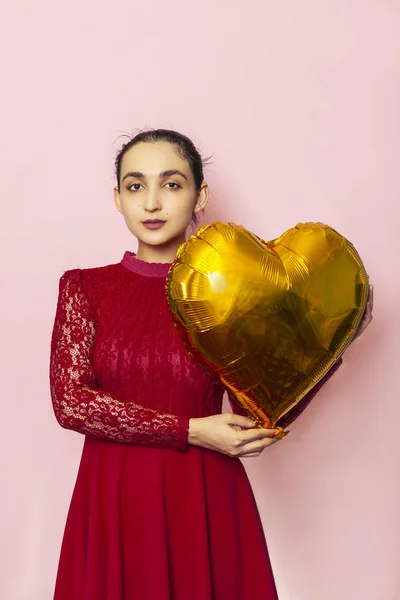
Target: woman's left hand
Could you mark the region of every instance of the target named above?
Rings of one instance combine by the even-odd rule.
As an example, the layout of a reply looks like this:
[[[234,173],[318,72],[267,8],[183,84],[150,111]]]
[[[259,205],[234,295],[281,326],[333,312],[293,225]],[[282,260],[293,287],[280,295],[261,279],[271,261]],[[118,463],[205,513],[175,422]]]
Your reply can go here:
[[[352,341],[358,338],[364,332],[371,322],[373,318],[372,312],[373,310],[373,296],[374,286],[369,284],[369,290],[368,294],[367,303],[361,320],[357,330],[354,336]]]

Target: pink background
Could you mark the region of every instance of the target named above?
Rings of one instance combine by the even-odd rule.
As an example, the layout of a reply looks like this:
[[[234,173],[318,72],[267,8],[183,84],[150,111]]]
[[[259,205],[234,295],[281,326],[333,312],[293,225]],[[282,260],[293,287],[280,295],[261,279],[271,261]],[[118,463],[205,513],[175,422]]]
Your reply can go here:
[[[0,596],[6,600],[45,600],[51,598],[61,538],[83,440],[79,435],[62,430],[53,418],[48,389],[48,352],[59,278],[65,269],[119,262],[124,250],[135,247],[122,219],[112,205],[113,156],[121,140],[113,143],[118,134],[143,126],[177,128],[193,138],[205,154],[214,153],[214,164],[206,171],[213,195],[206,218],[240,222],[264,238],[273,238],[300,221],[321,220],[335,227],[357,245],[376,288],[375,320],[366,334],[346,354],[344,366],[293,428],[289,437],[259,458],[246,461],[264,523],[281,600],[398,600],[400,596],[399,566],[400,554],[400,450],[398,392],[399,351],[397,242],[399,227],[399,128],[400,4],[392,1],[338,0],[286,0],[282,2],[204,0],[200,2],[147,0],[142,3],[15,1],[3,5],[0,36],[2,69],[1,151],[2,245],[2,370],[1,438],[2,508]]]

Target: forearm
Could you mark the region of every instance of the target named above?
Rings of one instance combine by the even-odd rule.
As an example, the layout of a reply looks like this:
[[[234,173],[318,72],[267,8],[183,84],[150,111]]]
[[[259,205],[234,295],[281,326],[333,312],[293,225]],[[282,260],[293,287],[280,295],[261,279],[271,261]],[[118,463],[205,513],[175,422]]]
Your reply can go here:
[[[59,390],[55,384],[51,386],[54,412],[58,422],[61,426],[79,433],[104,440],[137,445],[145,445],[161,448],[168,448],[182,451],[186,449],[188,435],[189,423],[188,418],[158,412],[131,402],[124,403],[120,401],[99,389],[86,386],[75,386],[66,390]]]

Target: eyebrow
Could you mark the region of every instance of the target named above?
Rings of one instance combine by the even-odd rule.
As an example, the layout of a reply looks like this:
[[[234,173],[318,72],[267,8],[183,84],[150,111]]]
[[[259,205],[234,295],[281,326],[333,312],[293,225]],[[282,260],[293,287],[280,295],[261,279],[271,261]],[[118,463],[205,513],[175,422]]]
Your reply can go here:
[[[179,175],[183,177],[187,182],[189,180],[188,179],[184,173],[179,170],[173,169],[169,170],[167,170],[160,173],[159,176],[160,179],[166,177],[170,177],[174,175]],[[130,172],[126,173],[122,180],[123,181],[129,177],[132,177],[138,179],[146,179],[146,175],[142,173],[137,171],[132,171],[134,172]]]

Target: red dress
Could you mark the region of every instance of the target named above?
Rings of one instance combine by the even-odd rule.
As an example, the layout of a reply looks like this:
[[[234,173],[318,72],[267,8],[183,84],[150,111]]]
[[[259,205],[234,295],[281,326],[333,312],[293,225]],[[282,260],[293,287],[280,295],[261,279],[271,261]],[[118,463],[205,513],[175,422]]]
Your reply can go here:
[[[170,318],[165,296],[165,279],[170,265],[144,263],[127,251],[120,263],[100,268],[68,271],[61,277],[58,303],[52,339],[50,374],[54,411],[60,425],[86,436],[63,539],[54,596],[55,600],[252,600],[277,600],[277,595],[262,527],[250,484],[240,460],[187,444],[189,418],[207,416],[221,412],[223,391],[188,354]]]

